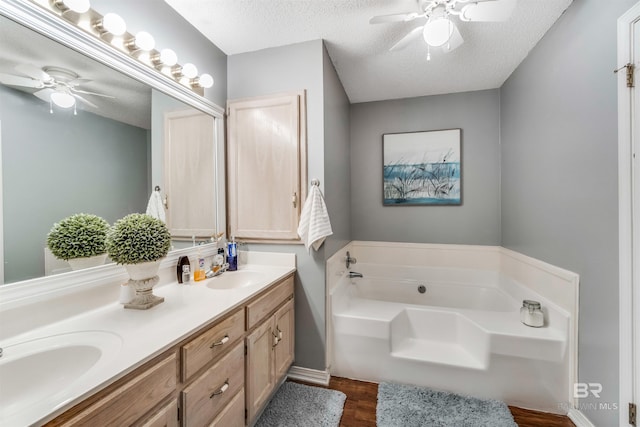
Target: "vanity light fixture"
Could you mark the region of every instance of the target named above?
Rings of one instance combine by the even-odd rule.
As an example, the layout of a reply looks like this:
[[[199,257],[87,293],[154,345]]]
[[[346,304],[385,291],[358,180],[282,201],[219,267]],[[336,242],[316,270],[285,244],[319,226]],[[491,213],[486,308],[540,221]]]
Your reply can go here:
[[[205,73],[191,80],[190,83],[192,87],[210,88],[214,85],[214,80],[212,76],[206,73]]]
[[[183,76],[188,78],[189,79],[193,79],[197,77],[198,73],[197,67],[193,64],[191,63],[187,63],[182,66],[182,68],[181,72]]]
[[[131,52],[142,51],[148,52],[154,49],[155,45],[155,41],[152,35],[145,31],[140,31],[132,38],[126,41],[125,45]]]
[[[177,55],[172,49],[164,48],[159,53],[157,52],[150,57],[151,62],[157,67],[166,66],[172,67],[177,64]]]
[[[107,13],[107,14],[93,22],[93,26],[101,35],[109,33],[115,36],[119,36],[123,35],[126,31],[126,24],[124,20],[118,15],[114,13]]]
[[[90,0],[30,0],[44,7],[69,23],[90,33],[102,41],[142,63],[154,68],[165,76],[190,89],[201,96],[205,95],[203,89],[212,87],[214,83],[213,77],[205,73],[199,76],[197,67],[191,63],[179,64],[177,56],[173,50],[166,48],[159,50],[155,49],[155,41],[153,36],[145,31],[140,31],[134,35],[128,32],[125,21],[118,15],[112,12],[102,15],[90,7]],[[62,102],[66,107],[51,99],[51,103],[64,108],[69,108],[77,103],[73,99],[73,104],[67,99],[66,103]],[[72,10],[75,14],[66,14]],[[84,15],[84,20],[77,15]]]
[[[89,0],[53,0],[51,3],[63,13],[69,11],[69,10],[81,14],[87,12],[90,8],[90,4]]]

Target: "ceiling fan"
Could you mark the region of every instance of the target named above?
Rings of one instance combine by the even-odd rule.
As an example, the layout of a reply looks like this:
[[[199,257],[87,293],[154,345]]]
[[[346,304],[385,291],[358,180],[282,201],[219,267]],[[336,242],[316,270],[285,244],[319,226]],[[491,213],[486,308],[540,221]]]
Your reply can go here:
[[[90,80],[80,78],[78,74],[70,70],[58,67],[48,66],[40,68],[30,64],[20,64],[14,68],[23,75],[0,73],[0,83],[11,86],[39,89],[32,94],[45,102],[50,102],[50,112],[53,113],[53,104],[62,108],[69,108],[74,107],[74,114],[76,114],[76,100],[94,108],[98,108],[98,106],[81,95],[90,95],[109,98],[116,98],[110,95],[83,90],[78,87],[80,84],[89,82]]]
[[[419,11],[377,16],[370,19],[371,24],[395,22],[408,22],[418,19],[426,19],[425,24],[412,29],[407,35],[390,48],[390,51],[396,51],[404,48],[422,35],[428,46],[427,60],[430,60],[430,47],[441,48],[444,53],[450,52],[460,46],[464,41],[452,17],[456,17],[462,22],[497,22],[507,20],[515,7],[517,0],[417,0]]]

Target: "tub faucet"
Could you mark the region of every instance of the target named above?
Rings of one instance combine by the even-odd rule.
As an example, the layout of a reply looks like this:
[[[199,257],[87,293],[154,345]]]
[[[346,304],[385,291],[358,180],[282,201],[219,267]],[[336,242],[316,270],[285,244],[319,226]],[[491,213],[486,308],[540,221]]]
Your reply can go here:
[[[364,276],[361,273],[355,272],[350,271],[349,274],[349,278],[361,278]]]

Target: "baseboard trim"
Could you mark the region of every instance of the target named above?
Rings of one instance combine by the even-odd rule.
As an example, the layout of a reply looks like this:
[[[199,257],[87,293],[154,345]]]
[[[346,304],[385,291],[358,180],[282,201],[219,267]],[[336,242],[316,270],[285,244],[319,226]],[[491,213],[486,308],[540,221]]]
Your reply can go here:
[[[330,378],[329,372],[295,366],[291,366],[287,374],[288,378],[300,381],[326,386],[328,386]]]
[[[576,409],[570,409],[567,415],[570,420],[578,427],[595,427],[595,425],[580,411]]]

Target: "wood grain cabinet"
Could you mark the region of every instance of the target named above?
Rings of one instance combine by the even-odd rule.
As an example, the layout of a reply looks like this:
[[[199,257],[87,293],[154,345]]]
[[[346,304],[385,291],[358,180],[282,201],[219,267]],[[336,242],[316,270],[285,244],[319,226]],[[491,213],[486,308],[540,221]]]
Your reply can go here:
[[[293,274],[268,288],[247,302],[232,308],[230,312],[220,319],[194,333],[151,361],[49,422],[47,426],[102,426],[169,427],[188,426],[241,427],[251,424],[269,400],[289,369],[294,357],[294,284]]]
[[[247,419],[249,426],[266,404],[272,395],[275,388],[285,376],[293,360],[294,352],[294,319],[293,278],[291,277],[253,303],[247,306],[247,315],[249,320],[253,312],[264,312],[264,305],[268,304],[278,309],[265,320],[255,322],[258,326],[247,336],[247,346],[246,367],[247,373],[246,392]]]

